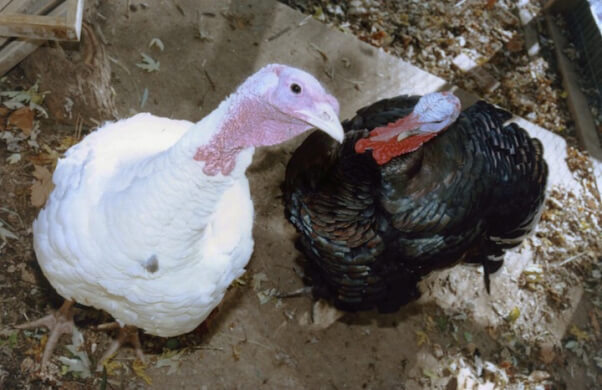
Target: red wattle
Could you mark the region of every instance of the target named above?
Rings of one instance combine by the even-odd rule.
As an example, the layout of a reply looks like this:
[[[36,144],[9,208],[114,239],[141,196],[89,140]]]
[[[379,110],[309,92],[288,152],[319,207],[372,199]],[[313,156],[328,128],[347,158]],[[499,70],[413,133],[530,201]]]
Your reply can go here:
[[[431,133],[427,134],[411,136],[400,141],[398,141],[394,138],[384,142],[380,141],[374,141],[369,138],[366,138],[358,140],[355,145],[355,149],[356,153],[363,153],[368,149],[372,149],[372,155],[377,164],[382,165],[388,162],[394,157],[417,150],[420,146],[437,135],[437,133]]]

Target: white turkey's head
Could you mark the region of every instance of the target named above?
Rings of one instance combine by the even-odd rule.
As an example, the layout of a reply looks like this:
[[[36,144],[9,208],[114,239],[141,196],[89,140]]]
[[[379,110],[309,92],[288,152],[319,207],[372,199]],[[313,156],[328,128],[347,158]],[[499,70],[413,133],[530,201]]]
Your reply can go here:
[[[241,87],[241,92],[251,94],[254,98],[250,106],[241,104],[243,110],[247,107],[252,110],[253,120],[259,122],[257,127],[245,135],[247,146],[264,146],[277,144],[285,141],[313,128],[317,128],[323,131],[339,142],[343,141],[344,133],[338,117],[339,111],[339,105],[337,100],[326,92],[318,80],[308,73],[292,67],[277,64],[273,64],[265,67],[249,78]]]
[[[418,101],[411,114],[383,127],[373,128],[368,138],[358,140],[355,146],[356,153],[362,153],[370,149],[375,160],[379,165],[385,164],[393,158],[416,150],[423,144],[454,123],[460,114],[461,106],[460,100],[450,92],[437,92],[423,95]]]
[[[226,108],[226,113],[218,108],[219,116],[212,124],[219,129],[209,142],[198,147],[193,158],[198,161],[204,161],[203,173],[213,176],[219,173],[227,175],[233,170],[236,163],[236,157],[240,151],[246,148],[279,144],[315,127],[323,131],[339,142],[343,141],[344,133],[338,118],[339,105],[336,99],[327,93],[318,81],[308,73],[292,67],[276,64],[271,64],[264,67],[250,77],[239,87],[235,93],[219,106]]]

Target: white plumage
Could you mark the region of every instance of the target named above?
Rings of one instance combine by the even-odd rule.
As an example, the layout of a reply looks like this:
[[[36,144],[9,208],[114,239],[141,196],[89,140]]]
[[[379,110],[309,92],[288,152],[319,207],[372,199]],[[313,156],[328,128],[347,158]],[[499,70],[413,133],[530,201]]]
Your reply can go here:
[[[248,149],[238,157],[237,169],[230,175],[213,177],[200,173],[193,158],[182,158],[167,151],[194,123],[156,117],[149,114],[140,114],[128,119],[107,124],[73,147],[59,163],[53,177],[56,187],[34,224],[34,244],[39,263],[49,281],[63,297],[107,311],[121,323],[137,326],[154,335],[171,336],[187,332],[197,327],[221,300],[229,284],[243,273],[253,248],[252,232],[253,210],[245,170],[251,160],[253,149]],[[145,265],[153,256],[158,266],[155,272],[149,271]],[[178,164],[177,175],[169,166]]]
[[[58,327],[59,322],[72,324],[71,306],[74,301],[108,311],[119,324],[138,327],[153,335],[168,337],[190,332],[205,319],[222,299],[231,281],[242,275],[252,253],[253,207],[245,172],[251,161],[255,146],[277,144],[317,126],[339,140],[344,136],[338,120],[338,104],[311,75],[297,69],[281,65],[268,65],[248,79],[213,112],[198,123],[157,117],[150,114],[141,114],[103,126],[72,147],[59,162],[53,176],[55,187],[33,226],[35,252],[42,270],[52,285],[67,301],[58,313],[21,327],[49,326],[52,330],[42,361],[43,369],[60,334],[70,332],[70,326]],[[134,342],[141,357],[138,338]]]

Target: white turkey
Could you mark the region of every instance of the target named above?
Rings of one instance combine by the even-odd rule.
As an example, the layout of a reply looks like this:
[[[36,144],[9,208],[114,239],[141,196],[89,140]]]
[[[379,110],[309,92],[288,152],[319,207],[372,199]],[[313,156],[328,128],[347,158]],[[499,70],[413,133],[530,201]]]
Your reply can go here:
[[[253,250],[253,207],[245,172],[251,161],[255,147],[278,144],[317,126],[338,141],[343,140],[343,131],[338,119],[338,104],[310,74],[288,66],[273,64],[264,67],[249,78],[211,113],[197,123],[142,114],[102,126],[71,148],[59,162],[53,176],[55,187],[33,225],[35,253],[43,273],[65,301],[59,311],[19,327],[24,328],[47,326],[51,330],[41,363],[44,370],[60,335],[73,329],[73,302],[104,310],[112,315],[120,326],[120,333],[101,361],[112,354],[126,340],[133,343],[142,359],[137,327],[152,335],[167,337],[189,332],[199,325],[220,302],[232,281],[243,274]]]

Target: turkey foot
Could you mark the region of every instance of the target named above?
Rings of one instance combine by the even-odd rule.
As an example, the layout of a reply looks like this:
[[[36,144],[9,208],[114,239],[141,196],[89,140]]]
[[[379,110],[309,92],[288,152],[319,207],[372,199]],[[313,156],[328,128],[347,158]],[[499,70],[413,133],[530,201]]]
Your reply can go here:
[[[122,327],[116,322],[103,324],[97,326],[97,330],[110,330],[119,328],[119,333],[116,339],[114,339],[108,349],[101,358],[97,366],[97,371],[102,371],[103,364],[115,354],[116,352],[123,344],[128,343],[132,345],[135,349],[138,359],[144,363],[146,363],[146,359],[142,350],[137,327],[131,326],[126,326]]]
[[[42,326],[46,327],[50,330],[41,361],[40,372],[45,372],[46,367],[51,356],[61,335],[66,334],[72,334],[74,325],[73,318],[73,306],[74,302],[66,299],[65,301],[58,311],[36,320],[16,326],[17,329],[28,329],[37,328]]]
[[[490,275],[498,271],[502,266],[504,261],[502,256],[502,260],[498,260],[486,259],[482,262],[484,274],[484,281],[487,293],[490,295],[490,289],[491,291],[490,284],[491,284],[490,279]]]

